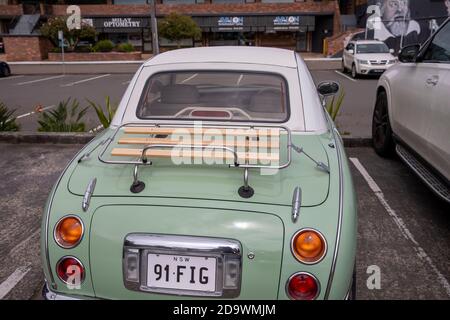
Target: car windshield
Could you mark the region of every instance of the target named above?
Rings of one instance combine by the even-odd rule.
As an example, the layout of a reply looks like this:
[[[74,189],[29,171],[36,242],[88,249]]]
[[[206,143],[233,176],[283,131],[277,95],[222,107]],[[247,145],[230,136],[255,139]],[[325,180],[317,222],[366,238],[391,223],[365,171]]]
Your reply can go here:
[[[178,71],[154,74],[147,82],[137,110],[137,116],[142,119],[196,119],[230,121],[284,122],[288,119],[289,109],[286,81],[279,75],[270,73],[229,71]]]
[[[357,47],[357,53],[365,54],[366,53],[389,53],[389,49],[386,44],[382,43],[378,44],[376,43],[374,44],[358,44]]]

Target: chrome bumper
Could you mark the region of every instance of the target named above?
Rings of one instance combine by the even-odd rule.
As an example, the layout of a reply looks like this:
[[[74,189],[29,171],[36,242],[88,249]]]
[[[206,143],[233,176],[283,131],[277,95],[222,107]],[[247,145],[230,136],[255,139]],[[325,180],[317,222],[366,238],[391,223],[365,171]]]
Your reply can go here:
[[[42,295],[45,300],[91,300],[94,298],[85,297],[85,296],[61,294],[56,292],[51,291],[48,287],[47,282],[45,282],[45,283],[42,290]]]

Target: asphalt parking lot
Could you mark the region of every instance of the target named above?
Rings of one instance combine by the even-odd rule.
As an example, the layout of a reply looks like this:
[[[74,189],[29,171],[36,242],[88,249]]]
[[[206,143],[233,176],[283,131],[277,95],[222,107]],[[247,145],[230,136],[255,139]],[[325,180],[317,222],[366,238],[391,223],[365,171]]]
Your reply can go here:
[[[18,75],[7,78],[0,78],[0,100],[12,109],[16,109],[16,115],[22,131],[36,131],[38,127],[38,116],[34,111],[39,104],[46,110],[54,108],[59,102],[70,98],[79,100],[80,107],[88,106],[87,99],[104,105],[105,97],[109,96],[112,102],[118,104],[133,75],[129,74],[117,74],[101,73],[103,74],[51,75]],[[371,134],[371,121],[375,98],[376,78],[366,78],[354,80],[338,71],[328,70],[326,71],[312,71],[313,77],[316,83],[325,80],[334,80],[339,82],[346,95],[339,115],[336,122],[342,134],[346,136],[368,138]],[[92,107],[85,117],[87,131],[96,127],[99,123]]]
[[[388,160],[379,158],[371,148],[348,148],[347,153],[350,161],[359,202],[357,280],[357,299],[450,299],[450,230],[449,207],[439,200],[397,159]],[[43,206],[51,188],[64,166],[81,147],[80,145],[26,144],[0,144],[0,224],[0,258],[0,299],[38,299],[43,282],[39,252],[39,233]],[[370,290],[366,283],[373,266],[378,267],[381,273],[381,288]]]

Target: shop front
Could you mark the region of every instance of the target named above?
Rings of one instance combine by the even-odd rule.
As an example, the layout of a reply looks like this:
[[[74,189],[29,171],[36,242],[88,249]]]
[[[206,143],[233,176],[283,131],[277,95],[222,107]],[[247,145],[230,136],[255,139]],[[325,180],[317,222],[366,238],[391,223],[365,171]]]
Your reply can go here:
[[[221,46],[225,45],[246,46],[263,46],[284,48],[299,51],[311,51],[311,34],[315,29],[315,17],[295,15],[291,16],[277,16],[253,15],[251,16],[223,16],[193,17],[202,30],[203,34],[203,45],[208,46]]]
[[[137,51],[149,52],[152,50],[151,37],[149,18],[143,17],[111,17],[105,18],[92,17],[84,20],[85,21],[91,20],[94,27],[98,33],[99,40],[107,39],[110,40],[117,45],[121,43],[129,43],[133,45]]]

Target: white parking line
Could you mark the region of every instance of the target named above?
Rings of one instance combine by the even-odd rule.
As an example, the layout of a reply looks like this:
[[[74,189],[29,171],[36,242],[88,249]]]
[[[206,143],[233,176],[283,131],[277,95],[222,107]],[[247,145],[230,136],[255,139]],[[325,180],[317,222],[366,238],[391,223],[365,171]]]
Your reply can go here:
[[[66,87],[75,85],[83,83],[94,80],[109,76],[112,74],[105,74],[103,75],[102,75],[86,79],[81,80],[74,82],[62,85],[60,86],[62,87]]]
[[[384,196],[383,192],[377,184],[357,158],[350,158],[350,160],[358,170],[364,178],[369,186],[385,209],[392,218],[399,229],[402,235],[408,240],[412,242],[415,251],[419,258],[425,261],[434,272],[437,276],[439,282],[444,288],[450,298],[450,285],[444,275],[440,272],[431,259],[424,250],[415,239],[412,234],[407,227],[403,220],[396,214],[395,210],[391,208]]]
[[[335,70],[335,74],[336,73],[348,79],[349,80],[354,81],[352,82],[356,82],[358,81],[348,76],[337,70]]]
[[[36,111],[33,111],[31,112],[17,116],[16,119],[18,119],[32,115],[36,113]],[[44,107],[42,110],[43,111],[50,109],[55,107],[55,105],[51,105],[51,106]]]
[[[60,75],[58,76],[54,76],[40,79],[34,80],[18,83],[15,85],[23,85],[30,84],[38,82],[50,80],[64,77],[64,75]]]
[[[31,269],[31,267],[29,266],[24,266],[16,269],[4,282],[0,284],[0,300],[4,298],[25,276]]]
[[[0,81],[5,80],[9,80],[13,79],[20,78],[24,77],[24,75],[16,75],[18,76],[13,76],[1,78]]]

